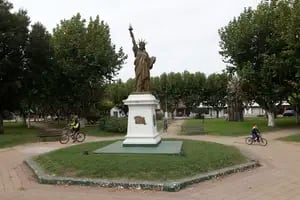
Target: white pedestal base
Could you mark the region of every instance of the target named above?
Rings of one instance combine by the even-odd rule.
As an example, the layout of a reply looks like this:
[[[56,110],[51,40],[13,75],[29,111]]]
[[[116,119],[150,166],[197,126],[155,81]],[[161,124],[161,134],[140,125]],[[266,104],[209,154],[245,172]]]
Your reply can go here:
[[[154,146],[160,144],[161,138],[157,131],[156,114],[155,110],[158,104],[158,102],[152,94],[131,94],[127,99],[123,101],[125,105],[128,105],[129,110],[128,117],[128,121],[127,134],[123,142],[123,146]]]

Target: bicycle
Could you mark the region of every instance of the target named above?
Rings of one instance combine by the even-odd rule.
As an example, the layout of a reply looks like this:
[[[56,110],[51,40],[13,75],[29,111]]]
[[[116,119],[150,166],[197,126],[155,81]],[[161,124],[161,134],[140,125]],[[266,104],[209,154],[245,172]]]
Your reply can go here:
[[[63,130],[60,138],[59,141],[62,144],[67,144],[69,142],[70,138],[75,142],[80,142],[80,143],[84,141],[86,137],[86,134],[82,132],[73,132],[70,127],[65,127]]]
[[[245,138],[245,143],[249,145],[250,145],[256,142],[257,143],[263,146],[266,146],[267,144],[267,140],[260,135],[262,134],[257,135],[259,136],[257,140],[257,138],[252,136],[252,133],[251,135]]]

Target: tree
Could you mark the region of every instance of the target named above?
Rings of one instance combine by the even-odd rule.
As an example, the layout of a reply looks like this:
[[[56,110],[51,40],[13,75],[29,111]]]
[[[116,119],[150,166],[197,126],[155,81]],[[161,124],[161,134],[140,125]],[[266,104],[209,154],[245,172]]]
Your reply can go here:
[[[244,10],[237,19],[233,19],[226,27],[220,29],[219,32],[221,39],[220,45],[221,49],[221,54],[227,63],[231,64],[228,71],[236,72],[241,81],[243,90],[248,94],[251,95],[253,100],[259,104],[262,108],[266,110],[268,117],[268,126],[275,126],[274,116],[276,111],[276,103],[286,99],[290,93],[290,87],[288,82],[295,74],[294,66],[289,61],[290,52],[288,49],[288,40],[287,42],[288,28],[291,14],[290,1],[277,1],[264,1],[258,5],[256,11],[249,8]]]
[[[25,69],[23,73],[24,79],[22,80],[24,100],[23,103],[23,110],[27,110],[28,118],[30,118],[30,114],[29,110],[34,110],[35,113],[42,109],[44,103],[52,103],[46,100],[49,98],[49,86],[48,88],[49,79],[52,79],[51,67],[52,67],[53,52],[50,43],[50,34],[47,32],[45,27],[40,23],[35,23],[32,27],[29,36],[25,51],[26,56]],[[30,127],[30,121],[28,121],[28,127]]]
[[[169,111],[172,113],[177,109],[179,104],[182,100],[183,96],[182,97],[183,93],[184,85],[181,73],[176,73],[172,72],[168,74],[167,79],[167,98],[166,96],[167,100],[168,111]],[[183,101],[182,103],[184,103]]]
[[[63,81],[60,87],[61,102],[67,102],[67,110],[82,115],[89,112],[91,108],[103,98],[103,93],[97,92],[102,90],[104,85],[113,79],[124,62],[126,57],[121,47],[117,52],[115,46],[111,42],[108,24],[104,23],[98,16],[93,20],[91,17],[86,27],[86,20],[82,19],[79,13],[68,20],[64,20],[54,29],[52,42],[54,48],[55,58],[60,69],[61,74],[59,78]]]
[[[214,74],[216,73],[209,75],[206,81],[205,89],[206,97],[206,104],[213,107],[214,111],[215,109],[217,113],[217,118],[219,118],[219,111],[223,109],[225,109],[224,108],[226,104],[227,88],[228,80],[227,74],[224,73],[220,74]]]
[[[135,80],[131,79],[128,79],[126,83],[123,83],[120,79],[107,86],[105,98],[112,102],[113,106],[115,106],[122,110],[125,114],[128,112],[128,108],[125,104],[124,106],[123,100],[127,99],[128,96],[134,91],[135,87]]]
[[[167,79],[167,75],[168,74],[164,73],[159,76],[155,77],[151,77],[150,84],[150,88],[151,92],[160,102],[161,109],[167,112],[168,108],[167,109],[168,93],[167,88],[168,84]]]
[[[187,70],[182,73],[170,73],[168,74],[164,73],[157,77],[151,77],[151,91],[156,97],[160,102],[161,107],[165,112],[170,111],[168,112],[173,112],[178,106],[181,101],[186,108],[186,114],[189,114],[192,110],[193,112],[204,98],[204,86],[206,79],[205,75],[199,72],[193,73],[189,73]]]
[[[299,124],[300,121],[299,121],[300,101],[300,96],[298,92],[298,94],[294,93],[293,93],[288,100],[289,103],[293,106],[294,106],[296,113],[296,122]]]
[[[17,13],[12,13],[11,10],[13,8],[12,4],[4,0],[0,0],[0,67],[0,134],[4,132],[3,124],[3,120],[2,113],[6,110],[14,111],[14,110],[19,108],[20,102],[22,99],[22,83],[24,69],[25,47],[28,35],[28,31],[29,19],[26,12],[20,9]]]
[[[246,96],[244,92],[243,93],[242,85],[240,79],[236,76],[231,76],[231,77],[228,83],[227,92],[227,101],[228,109],[227,107],[228,115],[228,120],[231,121],[243,121],[244,119],[243,113],[244,107],[244,105],[243,105],[246,101]]]
[[[292,90],[289,98],[288,99],[289,103],[295,107],[297,115],[297,123],[299,123],[300,105],[300,0],[296,0],[291,3],[291,19],[289,23],[288,30],[288,34],[286,34],[288,43],[289,60],[288,58],[287,62],[296,69],[294,78],[289,80],[289,84],[291,89]]]
[[[186,71],[181,75],[183,76],[184,88],[182,91],[182,98],[183,102],[186,107],[186,111],[188,115],[191,112],[195,112],[195,111],[200,104],[200,103],[204,101],[205,89],[205,85],[207,80],[204,73],[199,72],[193,73],[193,74]]]

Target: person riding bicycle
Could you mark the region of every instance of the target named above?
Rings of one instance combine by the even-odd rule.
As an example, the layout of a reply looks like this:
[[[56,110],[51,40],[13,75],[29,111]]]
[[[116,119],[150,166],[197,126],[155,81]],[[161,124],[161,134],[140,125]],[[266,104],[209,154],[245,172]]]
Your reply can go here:
[[[259,136],[260,132],[256,125],[257,124],[253,124],[253,126],[251,132],[253,139],[257,139],[257,142],[259,142],[260,136],[260,134]]]
[[[70,123],[72,133],[78,134],[80,130],[80,124],[78,119],[77,116],[71,124]]]

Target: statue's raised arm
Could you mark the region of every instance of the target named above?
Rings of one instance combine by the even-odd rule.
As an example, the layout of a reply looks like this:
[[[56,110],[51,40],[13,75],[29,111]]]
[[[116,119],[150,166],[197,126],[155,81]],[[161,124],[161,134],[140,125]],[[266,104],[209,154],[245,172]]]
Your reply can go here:
[[[130,35],[132,39],[133,47],[134,55],[136,56],[138,48],[138,47],[135,40],[133,32],[132,33],[133,29],[131,25],[130,24],[129,29]]]

